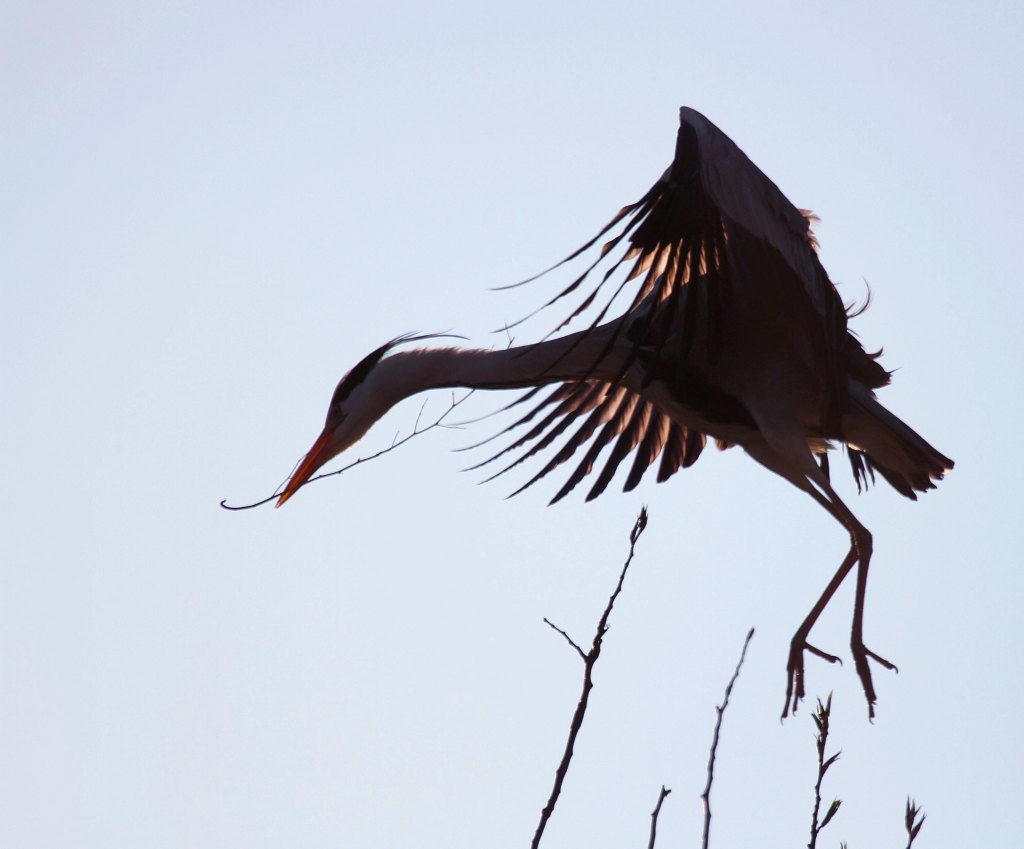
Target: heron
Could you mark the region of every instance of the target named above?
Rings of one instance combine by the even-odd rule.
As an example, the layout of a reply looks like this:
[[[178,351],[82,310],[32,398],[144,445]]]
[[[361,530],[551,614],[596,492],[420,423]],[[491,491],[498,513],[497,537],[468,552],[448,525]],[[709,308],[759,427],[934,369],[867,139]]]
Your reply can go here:
[[[561,437],[564,442],[517,493],[584,451],[552,504],[595,472],[587,501],[600,495],[630,456],[622,488],[630,492],[657,461],[659,483],[696,461],[710,438],[722,449],[735,446],[814,500],[849,533],[850,549],[790,641],[783,719],[805,698],[805,652],[835,664],[840,658],[809,643],[811,629],[855,565],[856,587],[849,647],[872,718],[877,700],[870,663],[895,670],[893,663],[865,647],[862,623],[873,537],[838,495],[830,482],[828,451],[844,447],[858,492],[878,475],[910,500],[933,487],[954,464],[875,399],[892,376],[847,328],[858,311],[845,305],[819,259],[811,212],[796,208],[726,134],[700,113],[683,106],[672,164],[639,200],[622,208],[595,236],[548,271],[591,252],[598,255],[544,306],[580,298],[556,330],[535,343],[488,350],[448,346],[408,347],[426,337],[398,337],[372,351],[342,378],[332,395],[323,430],[291,476],[276,504],[281,507],[327,462],[353,446],[392,406],[415,393],[445,387],[493,390],[526,389],[525,395],[511,405],[528,404],[527,411],[502,432],[521,434],[489,460],[511,459],[502,472],[542,453]],[[568,333],[567,324],[582,315],[593,316],[583,328]],[[599,309],[594,306],[606,286],[614,290]]]

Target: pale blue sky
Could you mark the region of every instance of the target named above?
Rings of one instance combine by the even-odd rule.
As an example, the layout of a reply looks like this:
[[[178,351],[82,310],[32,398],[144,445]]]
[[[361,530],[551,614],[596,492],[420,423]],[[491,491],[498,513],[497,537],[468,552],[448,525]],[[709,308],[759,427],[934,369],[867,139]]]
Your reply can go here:
[[[869,280],[875,302],[853,327],[897,375],[881,399],[958,463],[950,479],[915,505],[883,486],[857,498],[838,458],[840,490],[876,538],[866,624],[868,645],[900,664],[899,676],[877,672],[878,720],[870,726],[854,670],[809,663],[810,694],[835,692],[834,745],[844,751],[825,788],[845,801],[825,845],[898,846],[908,793],[929,813],[919,847],[1017,846],[1022,830],[1019,506],[1021,153],[1023,16],[1018,4],[597,3],[281,5],[216,3],[9,3],[0,35],[0,136],[4,487],[0,552],[0,847],[525,847],[547,794],[579,687],[580,665],[542,616],[588,641],[626,553],[628,532],[642,503],[652,515],[608,638],[576,760],[544,845],[554,847],[642,845],[660,785],[674,789],[662,811],[659,846],[697,844],[706,752],[718,703],[748,627],[759,627],[724,727],[714,794],[713,847],[805,845],[815,766],[809,708],[780,726],[787,641],[847,549],[846,534],[814,503],[737,452],[709,452],[668,484],[545,508],[553,485],[505,502],[514,480],[479,487],[455,449],[492,433],[493,424],[424,436],[389,457],[303,491],[284,509],[227,514],[216,505],[269,495],[317,434],[335,381],[371,348],[404,331],[453,329],[484,345],[505,343],[487,332],[538,305],[558,281],[493,293],[559,259],[650,185],[672,158],[678,105],[703,110],[798,204],[818,213],[823,260],[848,300],[860,300]],[[816,644],[845,654],[853,592],[842,591],[814,635]],[[374,430],[361,448],[372,452],[412,426],[419,402],[410,401]],[[548,331],[553,313],[520,329],[520,342]],[[479,413],[507,398],[474,398]]]

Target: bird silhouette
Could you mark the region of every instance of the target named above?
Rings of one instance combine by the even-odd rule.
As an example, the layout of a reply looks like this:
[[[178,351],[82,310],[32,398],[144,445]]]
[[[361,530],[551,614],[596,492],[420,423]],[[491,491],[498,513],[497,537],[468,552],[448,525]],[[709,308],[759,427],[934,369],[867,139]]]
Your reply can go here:
[[[804,652],[834,663],[840,659],[808,643],[809,632],[847,575],[858,566],[850,649],[871,717],[877,700],[869,660],[893,670],[896,666],[864,646],[863,619],[872,536],[837,495],[829,480],[828,450],[844,445],[859,492],[877,473],[908,499],[933,487],[954,464],[876,400],[874,391],[890,383],[890,375],[848,330],[848,311],[820,262],[810,213],[796,208],[723,132],[697,111],[683,107],[672,165],[639,200],[621,209],[598,234],[553,268],[595,250],[598,256],[545,306],[573,296],[580,299],[555,331],[584,314],[597,313],[582,330],[499,351],[448,347],[403,349],[403,345],[426,337],[399,337],[374,350],[341,379],[332,397],[322,432],[284,488],[276,506],[284,505],[326,462],[353,446],[385,412],[407,396],[434,388],[529,389],[515,404],[532,405],[505,431],[526,430],[490,460],[512,459],[498,474],[541,454],[562,436],[564,442],[518,492],[585,452],[552,500],[557,502],[600,466],[586,499],[600,495],[630,455],[623,488],[631,491],[657,460],[659,483],[697,460],[710,436],[723,449],[734,445],[811,497],[849,532],[850,550],[793,637],[788,654],[784,718],[805,696]],[[613,319],[607,316],[624,291],[629,305]],[[599,310],[594,305],[606,285],[613,290]]]

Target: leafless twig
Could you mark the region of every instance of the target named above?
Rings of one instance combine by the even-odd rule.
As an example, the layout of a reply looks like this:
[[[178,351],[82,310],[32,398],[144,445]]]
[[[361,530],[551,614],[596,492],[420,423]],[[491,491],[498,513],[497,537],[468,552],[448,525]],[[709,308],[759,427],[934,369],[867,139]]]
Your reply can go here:
[[[701,797],[704,809],[704,821],[702,843],[702,849],[708,849],[711,819],[710,796],[714,773],[714,768],[723,717],[729,701],[733,687],[739,675],[750,642],[755,632],[755,628],[751,628],[746,636],[741,653],[733,674],[726,688],[723,703],[716,707],[717,716],[707,769],[707,782],[703,793]]]
[[[906,849],[911,849],[914,841],[918,835],[926,818],[925,814],[917,805],[916,801],[912,800],[908,797],[906,806],[905,819],[905,826],[908,837],[908,841],[906,845]],[[920,820],[917,821],[918,814],[920,814]]]
[[[582,649],[568,634],[545,617],[543,621],[547,624],[554,630],[563,636],[564,638],[569,644],[579,655],[586,663],[587,659],[587,654]]]
[[[458,425],[447,424],[445,419],[472,394],[472,390],[457,400],[453,394],[449,407],[437,418],[425,426],[421,426],[422,417],[428,400],[424,401],[417,415],[412,432],[401,438],[396,434],[390,446],[365,457],[361,457],[341,468],[334,471],[320,474],[310,478],[303,486],[319,480],[341,474],[361,464],[378,458],[400,447],[413,438],[436,428],[452,428]],[[225,499],[219,503],[223,509],[234,511],[247,510],[260,506],[276,499],[281,493],[286,479],[271,496],[250,504],[238,506],[228,505]]]
[[[818,772],[815,788],[815,798],[812,816],[811,839],[808,845],[808,849],[815,849],[818,835],[835,815],[841,806],[841,799],[834,799],[824,817],[819,823],[818,817],[821,803],[821,785],[826,772],[840,757],[841,751],[826,759],[825,751],[829,730],[829,723],[832,697],[830,693],[825,704],[818,700],[816,712],[813,718],[818,730],[816,740],[818,767]]]
[[[654,849],[655,845],[658,819],[663,801],[672,791],[664,786],[662,786],[656,806],[651,815],[652,820],[651,825],[648,849]]]
[[[630,547],[628,556],[621,571],[617,584],[599,621],[590,651],[585,653],[565,632],[545,619],[550,626],[561,634],[580,655],[584,662],[584,673],[582,693],[572,719],[564,753],[557,769],[553,788],[546,804],[542,810],[539,823],[531,845],[533,849],[538,848],[546,825],[553,812],[573,755],[575,742],[582,725],[587,708],[590,692],[593,687],[592,673],[601,651],[603,638],[608,629],[608,621],[615,602],[622,589],[626,574],[634,555],[635,546],[647,523],[647,508],[642,508],[630,535]]]

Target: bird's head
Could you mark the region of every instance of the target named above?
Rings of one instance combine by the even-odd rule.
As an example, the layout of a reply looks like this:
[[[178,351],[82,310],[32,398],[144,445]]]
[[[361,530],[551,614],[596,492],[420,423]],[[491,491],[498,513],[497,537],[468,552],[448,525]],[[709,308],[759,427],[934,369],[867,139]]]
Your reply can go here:
[[[392,349],[404,343],[454,336],[448,333],[408,334],[391,340],[367,355],[340,380],[333,394],[322,432],[290,478],[276,505],[280,507],[324,465],[359,441],[376,421],[404,397],[426,387],[418,383],[416,363],[422,359],[415,355],[428,353],[422,349],[390,357],[386,356]]]
[[[359,441],[372,425],[390,406],[375,387],[374,375],[383,358],[391,348],[411,337],[400,337],[378,348],[365,357],[340,380],[333,394],[322,431],[288,482],[276,505],[280,507],[324,465]]]

